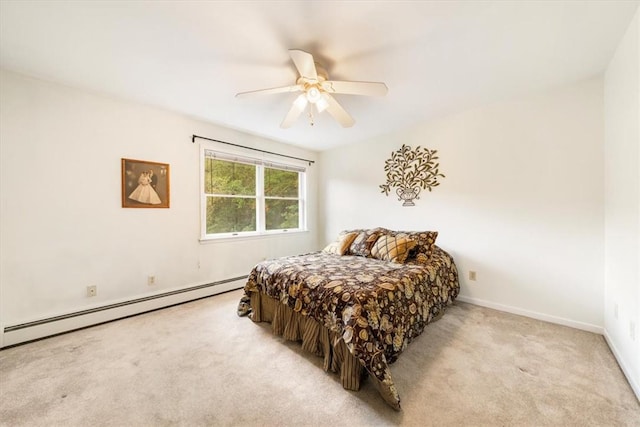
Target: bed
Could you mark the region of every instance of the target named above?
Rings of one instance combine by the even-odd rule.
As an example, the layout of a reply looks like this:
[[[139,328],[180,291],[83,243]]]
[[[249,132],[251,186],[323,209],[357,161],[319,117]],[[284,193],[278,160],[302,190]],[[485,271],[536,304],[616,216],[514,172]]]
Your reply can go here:
[[[270,322],[274,333],[288,340],[301,341],[304,349],[324,358],[324,369],[339,373],[343,387],[350,390],[358,390],[362,379],[368,375],[386,402],[396,410],[400,410],[400,399],[389,368],[411,341],[421,334],[427,324],[439,318],[458,295],[459,287],[457,268],[451,256],[435,244],[437,232],[403,232],[377,228],[373,229],[344,231],[323,251],[265,261],[256,265],[249,275],[238,310],[239,315],[249,314],[253,322]]]

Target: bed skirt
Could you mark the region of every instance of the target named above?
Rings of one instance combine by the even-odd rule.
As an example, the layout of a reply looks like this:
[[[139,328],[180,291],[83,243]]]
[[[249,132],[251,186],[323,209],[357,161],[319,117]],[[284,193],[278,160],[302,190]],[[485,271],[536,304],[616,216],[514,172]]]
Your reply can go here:
[[[259,292],[250,292],[251,318],[254,322],[270,322],[274,334],[282,337],[287,340],[301,342],[304,350],[324,358],[324,370],[339,374],[343,388],[356,391],[360,389],[361,380],[367,377],[367,371],[356,357],[350,352],[342,338],[342,335],[331,331],[312,318],[302,315],[279,301]],[[396,395],[373,376],[369,376],[376,388],[387,403],[396,410],[400,410],[400,402]]]

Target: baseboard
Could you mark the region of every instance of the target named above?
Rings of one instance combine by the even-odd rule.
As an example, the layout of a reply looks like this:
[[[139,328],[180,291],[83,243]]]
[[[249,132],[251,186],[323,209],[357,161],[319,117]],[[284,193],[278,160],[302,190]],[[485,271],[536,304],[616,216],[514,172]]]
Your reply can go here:
[[[518,315],[574,328],[603,335],[604,331],[602,327],[590,324],[541,313],[527,310],[515,307],[496,303],[467,296],[459,295],[456,300],[464,302]]]
[[[246,282],[246,275],[216,282],[197,285],[173,290],[130,300],[126,300],[73,312],[13,325],[3,325],[0,331],[0,348],[7,347],[99,324],[190,301],[242,288]]]
[[[606,342],[611,350],[626,378],[637,398],[640,402],[640,385],[633,376],[631,371],[628,367],[605,329],[603,334]]]

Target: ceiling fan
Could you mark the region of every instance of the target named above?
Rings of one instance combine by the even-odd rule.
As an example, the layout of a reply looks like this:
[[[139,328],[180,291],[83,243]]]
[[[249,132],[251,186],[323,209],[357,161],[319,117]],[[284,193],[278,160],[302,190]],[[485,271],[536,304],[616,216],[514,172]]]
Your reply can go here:
[[[311,105],[309,115],[313,126],[313,119],[312,110],[314,105],[318,112],[326,111],[344,127],[351,127],[355,122],[351,116],[337,101],[331,94],[341,94],[375,96],[384,96],[388,90],[386,85],[381,82],[343,81],[329,81],[327,71],[319,64],[315,62],[313,57],[310,53],[296,49],[290,49],[289,54],[299,74],[296,84],[287,86],[237,93],[236,97],[293,92],[302,92],[295,100],[291,108],[281,124],[282,128],[290,128],[310,103]]]

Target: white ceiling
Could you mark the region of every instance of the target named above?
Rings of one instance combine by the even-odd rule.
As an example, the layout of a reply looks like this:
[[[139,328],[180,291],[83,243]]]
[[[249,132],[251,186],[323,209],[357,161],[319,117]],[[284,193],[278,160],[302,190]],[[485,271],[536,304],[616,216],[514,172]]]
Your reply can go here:
[[[638,1],[446,1],[430,2],[406,1],[179,1],[0,1],[0,67],[38,77],[173,110],[218,124],[316,150],[321,150],[390,132],[438,116],[526,92],[595,76],[603,72],[638,5]],[[278,128],[296,94],[287,93],[244,100],[233,97],[238,92],[294,84],[297,74],[287,52],[291,47],[310,51],[335,80],[384,81],[390,90],[385,98],[336,95],[337,99],[357,121],[353,128],[343,129],[326,112],[316,118],[313,128],[303,116],[288,130]]]

